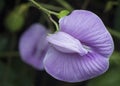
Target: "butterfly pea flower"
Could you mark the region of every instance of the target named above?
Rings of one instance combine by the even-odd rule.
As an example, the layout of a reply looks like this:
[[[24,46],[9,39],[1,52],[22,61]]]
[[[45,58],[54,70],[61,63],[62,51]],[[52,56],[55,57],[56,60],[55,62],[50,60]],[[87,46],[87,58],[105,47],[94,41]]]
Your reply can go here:
[[[47,33],[46,28],[40,24],[38,23],[34,23],[36,24],[31,25],[28,30],[24,32],[20,39],[19,47],[20,53],[22,60],[26,62],[26,63],[31,65],[32,66],[37,69],[41,69],[41,71],[44,67],[43,66],[43,60],[45,56],[48,46],[48,42],[45,40]]]
[[[109,65],[109,59],[112,53],[114,48],[114,44],[112,38],[110,34],[107,30],[101,19],[95,14],[89,11],[83,10],[75,10],[69,15],[64,17],[59,20],[59,31],[56,32],[52,34],[47,35],[47,33],[46,28],[39,24],[35,24],[30,27],[22,36],[20,40],[19,48],[22,60],[40,70],[43,69],[52,76],[57,79],[60,80],[68,82],[79,82],[87,80],[93,78],[102,74],[108,69]]]

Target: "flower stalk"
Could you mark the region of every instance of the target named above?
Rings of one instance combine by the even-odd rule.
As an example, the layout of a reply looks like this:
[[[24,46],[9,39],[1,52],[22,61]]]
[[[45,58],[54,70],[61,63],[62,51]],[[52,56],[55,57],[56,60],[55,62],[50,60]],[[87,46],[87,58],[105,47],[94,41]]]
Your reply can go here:
[[[47,9],[40,5],[40,2],[39,4],[35,1],[34,0],[30,0],[30,2],[31,2],[39,9],[46,13],[51,21],[52,23],[53,21],[53,23],[56,27],[56,31],[58,31],[59,27],[58,29],[58,25],[56,21],[52,19],[51,15],[59,16],[58,15],[60,14]]]

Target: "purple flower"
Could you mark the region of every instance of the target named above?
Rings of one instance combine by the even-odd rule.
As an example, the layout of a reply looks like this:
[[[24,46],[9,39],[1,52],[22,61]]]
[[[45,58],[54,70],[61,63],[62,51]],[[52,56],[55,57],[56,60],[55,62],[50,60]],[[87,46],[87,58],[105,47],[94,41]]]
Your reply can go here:
[[[59,31],[54,33],[55,34],[46,35],[47,31],[45,29],[42,25],[36,24],[32,25],[22,36],[20,40],[20,43],[19,48],[22,59],[29,64],[38,69],[42,69],[44,68],[50,75],[59,80],[65,81],[68,82],[78,82],[90,79],[99,75],[103,73],[108,69],[109,63],[109,58],[113,51],[114,47],[113,41],[111,36],[104,25],[100,18],[92,12],[83,10],[76,10],[71,13],[71,14],[60,19],[59,23],[60,29]]]
[[[29,64],[38,69],[42,69],[44,68],[43,65],[43,60],[45,56],[48,46],[48,42],[45,40],[47,33],[46,28],[41,25],[37,23],[35,24],[34,24],[24,33],[23,34],[20,40],[19,47],[20,53],[22,60]]]

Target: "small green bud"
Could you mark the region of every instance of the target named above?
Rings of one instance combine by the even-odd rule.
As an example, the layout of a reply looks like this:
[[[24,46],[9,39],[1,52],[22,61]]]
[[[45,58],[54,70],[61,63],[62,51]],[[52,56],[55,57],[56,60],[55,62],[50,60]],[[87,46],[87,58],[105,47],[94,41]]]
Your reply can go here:
[[[15,8],[14,10],[9,13],[6,17],[5,21],[5,25],[8,30],[12,32],[16,32],[22,29],[23,24],[24,26],[25,20],[25,14],[26,14],[29,7],[29,4],[22,4],[16,7]]]
[[[6,17],[5,24],[6,28],[12,32],[14,32],[19,31],[22,27],[24,23],[24,17],[21,15],[14,12],[12,12]]]

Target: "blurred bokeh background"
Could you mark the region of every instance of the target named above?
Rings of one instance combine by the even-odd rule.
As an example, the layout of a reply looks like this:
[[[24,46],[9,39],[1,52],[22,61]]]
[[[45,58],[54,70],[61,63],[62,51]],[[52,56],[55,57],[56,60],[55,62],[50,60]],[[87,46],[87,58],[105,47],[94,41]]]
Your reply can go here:
[[[35,69],[23,62],[22,61],[19,54],[18,47],[19,39],[22,33],[32,24],[37,22],[41,23],[50,29],[55,28],[54,26],[47,16],[47,15],[42,12],[36,8],[30,6],[29,0],[0,0],[0,86],[120,86],[120,0],[35,0],[40,2],[42,6],[51,10],[58,12],[64,9],[71,11],[74,9],[84,9],[89,10],[95,13],[101,18],[114,39],[115,49],[110,59],[110,67],[108,71],[104,74],[96,78],[82,82],[76,83],[68,83],[60,81],[57,80],[53,78],[44,71],[40,71]],[[53,17],[57,22],[58,20],[57,18],[53,16]]]

